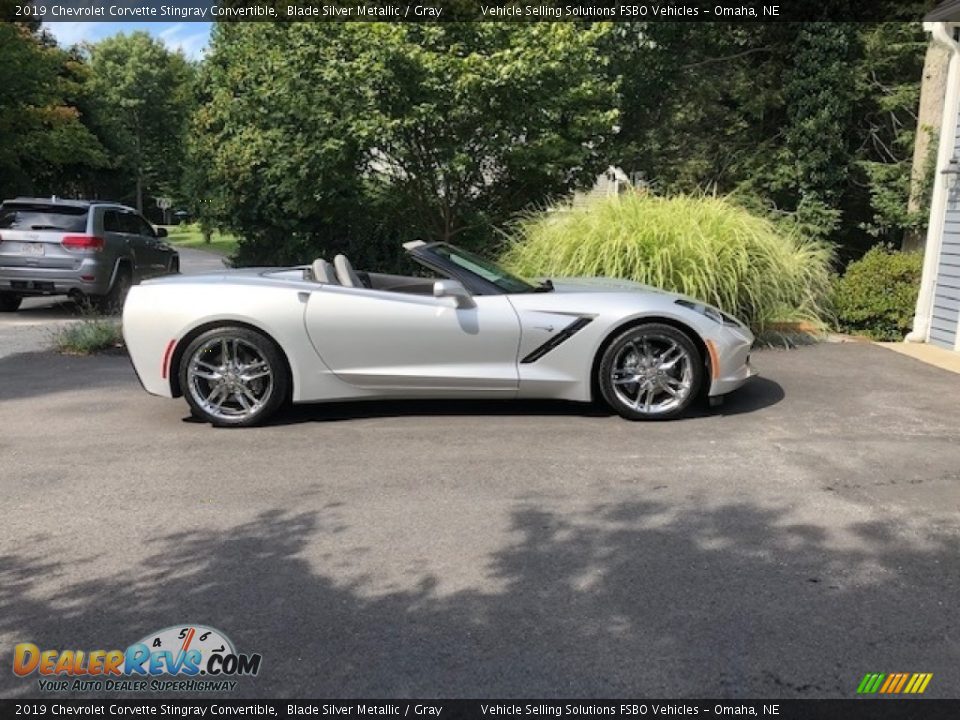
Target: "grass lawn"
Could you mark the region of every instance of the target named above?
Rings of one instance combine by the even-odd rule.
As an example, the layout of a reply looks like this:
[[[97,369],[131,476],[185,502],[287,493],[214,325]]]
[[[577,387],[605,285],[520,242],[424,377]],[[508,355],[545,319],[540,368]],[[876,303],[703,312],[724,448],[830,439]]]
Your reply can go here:
[[[228,256],[232,255],[237,245],[238,239],[231,235],[214,232],[210,243],[204,243],[202,234],[197,224],[185,224],[183,225],[164,226],[168,233],[167,239],[173,244],[177,246],[200,249]]]

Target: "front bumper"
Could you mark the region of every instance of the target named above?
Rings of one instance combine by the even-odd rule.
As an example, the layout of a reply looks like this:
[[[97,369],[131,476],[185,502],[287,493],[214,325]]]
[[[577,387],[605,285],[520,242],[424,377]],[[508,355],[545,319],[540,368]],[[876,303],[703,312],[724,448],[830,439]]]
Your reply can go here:
[[[737,389],[757,374],[750,361],[750,357],[754,339],[748,331],[725,327],[716,337],[708,339],[708,345],[712,343],[711,362],[711,382],[708,396],[713,397],[724,395]]]

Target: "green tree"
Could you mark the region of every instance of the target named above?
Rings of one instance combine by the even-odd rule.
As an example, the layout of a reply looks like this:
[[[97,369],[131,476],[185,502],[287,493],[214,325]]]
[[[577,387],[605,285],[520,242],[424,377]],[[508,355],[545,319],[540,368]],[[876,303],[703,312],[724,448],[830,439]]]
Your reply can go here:
[[[703,189],[735,194],[741,201],[783,217],[805,233],[835,241],[843,261],[858,256],[880,237],[895,244],[925,216],[925,209],[907,213],[910,178],[910,153],[925,42],[920,22],[914,23],[750,23],[642,23],[618,24],[608,51],[613,59],[611,70],[622,82],[622,130],[612,162],[643,176],[661,192],[691,192]]]
[[[853,184],[868,189],[871,214],[862,221],[863,228],[872,236],[889,243],[899,244],[905,231],[919,233],[926,227],[933,170],[935,166],[936,136],[930,146],[924,168],[912,168],[914,143],[916,139],[921,76],[927,39],[917,23],[882,23],[861,29],[862,53],[855,71],[857,94],[861,101],[858,106],[856,135],[860,140],[851,171]],[[919,180],[917,208],[910,210],[911,172],[917,172]],[[930,128],[921,128],[920,132],[932,133]]]
[[[855,101],[852,63],[856,38],[854,25],[840,23],[809,23],[797,28],[791,47],[792,64],[784,73],[784,99],[786,115],[783,150],[774,156],[776,165],[770,174],[769,188],[775,193],[788,194],[801,222],[827,236],[837,227],[841,217],[839,203],[847,182],[851,159],[851,121]]]
[[[40,30],[39,24],[0,23],[0,196],[5,197],[20,194],[67,194],[80,191],[81,179],[88,170],[106,166],[108,162],[103,146],[85,124],[85,118],[78,106],[78,98],[83,95],[84,69],[67,53],[59,49],[51,37]]]
[[[601,25],[478,23],[451,24],[321,23],[279,25],[255,23],[218,25],[205,66],[201,106],[196,115],[191,155],[193,182],[210,222],[248,235],[240,249],[247,259],[304,260],[319,249],[352,249],[369,257],[400,238],[456,239],[467,244],[489,242],[492,228],[504,224],[516,211],[591,181],[603,163],[616,119],[616,85],[606,74],[606,59],[597,44],[611,29]]]
[[[184,167],[184,141],[193,102],[192,87],[193,68],[180,52],[170,52],[163,44],[146,33],[138,31],[128,35],[122,33],[85,48],[89,54],[90,86],[97,99],[91,122],[97,126],[114,159],[115,174],[114,185],[119,187],[121,198],[135,203],[138,210],[144,211],[144,197],[164,195],[183,196],[180,191]]]

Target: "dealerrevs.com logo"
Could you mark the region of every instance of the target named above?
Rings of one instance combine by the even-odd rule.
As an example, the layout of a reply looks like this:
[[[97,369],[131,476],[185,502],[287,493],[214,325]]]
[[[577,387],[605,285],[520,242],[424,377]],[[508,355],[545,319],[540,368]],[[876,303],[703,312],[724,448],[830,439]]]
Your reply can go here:
[[[37,674],[40,690],[55,692],[113,691],[124,692],[165,691],[227,691],[235,689],[238,677],[258,675],[261,663],[261,654],[238,654],[233,644],[223,633],[211,627],[194,624],[172,626],[151,634],[122,650],[107,650],[41,649],[34,643],[19,643],[14,648],[13,673],[24,678]]]

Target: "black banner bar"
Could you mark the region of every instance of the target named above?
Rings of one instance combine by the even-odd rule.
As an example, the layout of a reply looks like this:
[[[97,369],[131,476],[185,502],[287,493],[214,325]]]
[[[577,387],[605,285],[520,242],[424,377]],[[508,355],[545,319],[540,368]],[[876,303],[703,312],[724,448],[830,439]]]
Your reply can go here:
[[[2,0],[0,4],[7,19],[53,22],[261,22],[347,22],[351,21],[416,22],[478,21],[495,22],[587,21],[699,22],[919,21],[937,5],[933,0],[639,0],[427,0],[418,3],[401,0],[140,0]]]
[[[201,718],[339,718],[353,720],[368,718],[422,720],[474,720],[512,718],[544,719],[548,718],[634,720],[649,718],[737,718],[758,717],[785,720],[954,720],[960,716],[960,700],[884,699],[822,700],[525,700],[299,700],[175,699],[101,700],[44,698],[32,700],[0,700],[0,718],[120,717]]]

